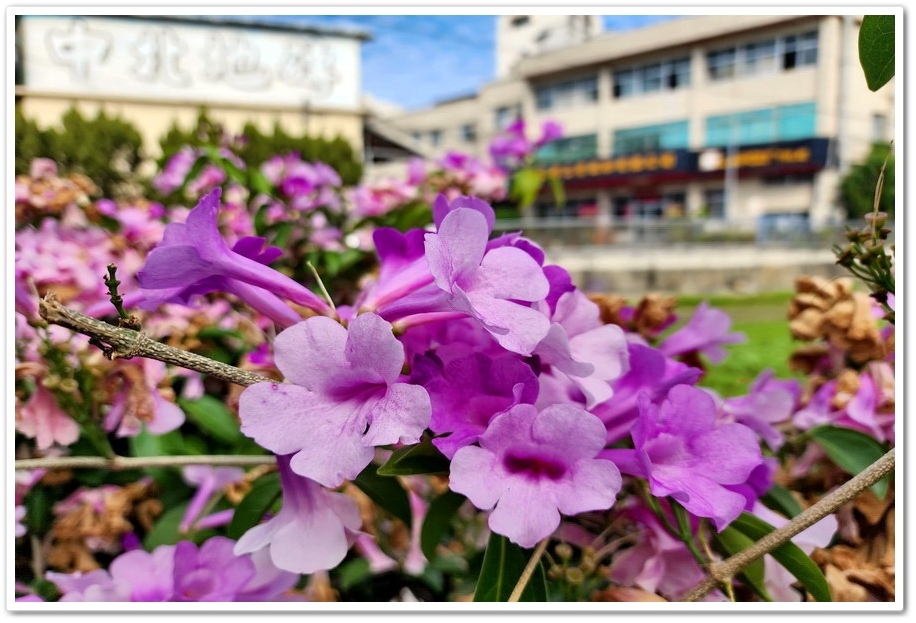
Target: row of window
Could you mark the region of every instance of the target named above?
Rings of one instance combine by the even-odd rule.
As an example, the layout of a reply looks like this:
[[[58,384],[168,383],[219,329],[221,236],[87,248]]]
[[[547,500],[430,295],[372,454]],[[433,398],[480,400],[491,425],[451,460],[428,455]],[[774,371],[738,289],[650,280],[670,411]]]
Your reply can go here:
[[[711,80],[720,80],[728,78],[789,70],[799,67],[817,64],[818,53],[818,31],[810,31],[801,34],[764,39],[737,46],[732,46],[711,51],[706,56],[706,69]],[[621,69],[613,71],[613,97],[617,99],[626,98],[689,86],[691,79],[691,60],[689,56],[685,56]],[[540,110],[553,110],[586,105],[598,101],[597,73],[589,76],[542,85],[535,88],[536,107]]]
[[[417,131],[412,132],[412,138],[417,144],[425,142],[434,147],[442,144],[444,133],[442,129],[436,129],[425,132]],[[458,127],[458,134],[461,141],[465,143],[474,143],[477,138],[477,133],[476,124],[472,123],[467,123]]]
[[[711,116],[706,121],[704,144],[709,147],[764,143],[808,138],[816,135],[816,112],[814,102],[761,109],[728,115]],[[674,149],[687,149],[689,145],[689,126],[687,120],[618,130],[612,136],[614,156],[653,152]],[[543,163],[570,162],[598,157],[597,133],[563,138],[547,145],[538,152],[537,159]]]

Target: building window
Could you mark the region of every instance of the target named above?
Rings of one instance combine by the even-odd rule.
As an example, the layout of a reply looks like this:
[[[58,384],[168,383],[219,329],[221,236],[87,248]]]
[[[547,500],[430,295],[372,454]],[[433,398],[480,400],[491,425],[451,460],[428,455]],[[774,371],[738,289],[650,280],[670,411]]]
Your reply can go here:
[[[776,59],[776,39],[769,39],[743,46],[744,54],[744,61],[743,74],[748,75],[771,73],[775,72],[777,68]]]
[[[705,191],[704,196],[704,216],[711,219],[725,219],[725,194],[724,189],[710,189]]]
[[[715,80],[732,77],[736,75],[736,48],[728,48],[726,49],[718,50],[707,54],[707,66],[710,79]]]
[[[729,115],[712,116],[706,119],[706,146],[744,145],[809,138],[816,136],[816,110],[814,102],[748,111]]]
[[[811,31],[806,33],[777,38],[762,39],[745,44],[711,51],[707,55],[707,69],[711,81],[741,76],[748,76],[775,72],[781,69],[788,70],[797,67],[817,64],[818,36],[817,31]]]
[[[763,176],[761,178],[763,185],[770,186],[789,186],[809,184],[813,183],[814,177],[814,173],[794,173],[790,174]]]
[[[521,16],[513,16],[510,21],[511,27],[520,27],[530,23],[530,16],[523,15]]]
[[[878,143],[886,141],[887,125],[887,117],[883,114],[876,113],[872,115],[872,142]]]
[[[415,131],[411,133],[412,138],[415,144],[420,144],[422,141],[422,133],[417,131]]]
[[[473,143],[476,139],[476,125],[472,123],[468,123],[461,126],[459,131],[461,138],[464,142]]]
[[[438,146],[441,144],[442,134],[442,130],[431,130],[429,133],[429,138],[431,146]]]
[[[573,107],[595,103],[598,99],[597,75],[536,87],[535,92],[537,106],[538,110],[548,110]]]
[[[505,129],[520,118],[520,105],[513,105],[511,106],[503,106],[496,109],[495,114],[495,121],[496,129],[500,131]]]
[[[818,42],[818,35],[817,31],[812,31],[796,36],[790,36],[785,38],[782,59],[782,66],[786,70],[802,66],[817,64]]]
[[[615,156],[652,152],[668,149],[676,149],[687,148],[689,140],[688,121],[677,122],[619,130],[613,132],[613,152]]]
[[[676,59],[653,63],[637,67],[618,70],[614,72],[614,90],[613,94],[615,98],[624,98],[642,94],[674,89],[689,85],[690,79],[690,57],[684,57]]]
[[[597,134],[590,134],[563,138],[550,142],[539,150],[536,155],[536,160],[540,163],[551,163],[570,162],[595,158],[597,154]]]

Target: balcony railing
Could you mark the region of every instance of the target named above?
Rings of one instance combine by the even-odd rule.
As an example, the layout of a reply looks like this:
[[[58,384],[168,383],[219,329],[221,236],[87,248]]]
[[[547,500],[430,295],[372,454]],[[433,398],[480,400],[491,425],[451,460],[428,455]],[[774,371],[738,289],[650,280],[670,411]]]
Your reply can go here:
[[[835,244],[844,244],[845,225],[858,230],[866,225],[862,218],[835,225],[813,228],[803,218],[759,219],[738,221],[730,220],[675,218],[649,219],[631,219],[620,222],[608,222],[597,217],[578,217],[574,218],[542,218],[498,220],[495,226],[497,232],[523,231],[524,235],[545,248],[604,246],[662,247],[697,246],[757,246],[795,248],[829,249]],[[894,230],[893,221],[887,225]],[[889,242],[893,244],[893,232]]]

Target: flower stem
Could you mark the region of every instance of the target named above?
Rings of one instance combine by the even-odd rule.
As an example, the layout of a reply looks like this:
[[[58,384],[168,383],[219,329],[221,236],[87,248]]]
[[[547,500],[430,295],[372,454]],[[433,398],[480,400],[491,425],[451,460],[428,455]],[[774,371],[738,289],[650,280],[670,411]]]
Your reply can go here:
[[[527,585],[547,547],[550,537],[547,537],[540,542],[532,555],[508,599],[508,602],[518,602],[524,590]]]
[[[168,467],[192,465],[248,466],[271,465],[275,463],[275,457],[271,455],[177,455],[173,456],[127,457],[119,456],[107,457],[85,456],[51,457],[15,460],[15,469],[95,469],[124,470],[157,467]]]
[[[750,547],[718,563],[714,563],[709,566],[709,575],[681,598],[680,601],[690,602],[699,600],[721,583],[726,582],[748,564],[786,542],[799,533],[835,511],[844,504],[853,500],[863,491],[894,470],[895,461],[895,449],[890,451],[856,476],[824,497],[780,528],[769,533]]]
[[[144,333],[125,328],[120,328],[87,316],[64,306],[50,294],[39,301],[39,312],[42,318],[51,324],[56,324],[91,337],[95,344],[100,346],[110,359],[139,356],[157,360],[199,372],[237,385],[248,386],[261,382],[277,383],[270,378],[240,369],[206,357],[168,346],[150,338]]]

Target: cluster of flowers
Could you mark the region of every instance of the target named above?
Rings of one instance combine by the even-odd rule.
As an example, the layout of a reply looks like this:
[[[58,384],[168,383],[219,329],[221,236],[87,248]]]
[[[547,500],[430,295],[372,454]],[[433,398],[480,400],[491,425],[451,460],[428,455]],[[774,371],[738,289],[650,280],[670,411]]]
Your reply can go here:
[[[275,255],[279,250],[228,248],[217,231],[218,190],[204,197],[184,224],[172,224],[139,273],[140,284],[149,295],[165,301],[218,287],[234,293],[285,329],[272,341],[273,358],[286,382],[256,384],[243,391],[239,403],[242,432],[277,455],[284,497],[281,513],[243,535],[234,549],[239,555],[269,549],[275,565],[291,572],[308,573],[337,566],[359,535],[360,522],[354,501],[332,490],[357,477],[383,447],[415,444],[426,438],[450,461],[449,487],[489,514],[489,528],[528,548],[557,531],[562,517],[611,508],[627,481],[645,480],[653,497],[671,497],[697,518],[709,518],[720,531],[745,510],[752,510],[770,485],[774,464],[761,453],[760,439],[777,446],[781,436],[771,423],[788,419],[796,407],[793,388],[768,376],[761,377],[747,396],[723,399],[697,386],[702,371],[678,360],[702,353],[715,363],[724,356],[723,345],[741,341],[724,313],[702,305],[685,325],[654,346],[644,337],[671,324],[671,316],[646,328],[638,309],[622,308],[619,315],[644,328],[642,333],[602,322],[600,307],[575,286],[564,268],[546,263],[543,251],[518,233],[491,238],[495,217],[490,205],[471,196],[434,201],[432,230],[379,228],[373,233],[380,268],[351,305],[334,308],[307,289],[265,265],[258,254]],[[644,517],[639,505],[628,499],[633,518]],[[296,306],[310,310],[304,321]],[[635,553],[624,559],[632,570]]]

